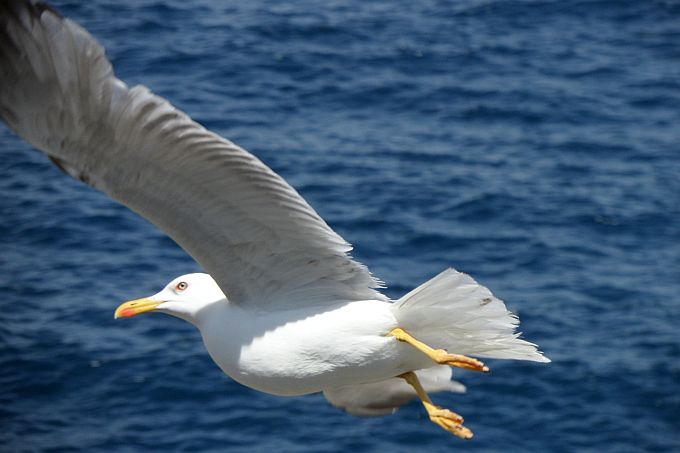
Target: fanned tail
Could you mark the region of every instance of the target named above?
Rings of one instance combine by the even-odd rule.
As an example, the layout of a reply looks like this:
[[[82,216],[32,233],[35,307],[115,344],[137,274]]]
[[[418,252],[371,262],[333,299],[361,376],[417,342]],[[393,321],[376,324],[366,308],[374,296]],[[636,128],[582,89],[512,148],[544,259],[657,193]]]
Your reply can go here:
[[[535,344],[520,339],[520,333],[515,331],[519,323],[518,318],[508,310],[503,302],[492,294],[489,289],[479,284],[470,276],[450,268],[402,297],[394,304],[393,309],[401,327],[423,342],[433,347],[446,349],[453,353],[493,358],[551,362],[537,348]]]

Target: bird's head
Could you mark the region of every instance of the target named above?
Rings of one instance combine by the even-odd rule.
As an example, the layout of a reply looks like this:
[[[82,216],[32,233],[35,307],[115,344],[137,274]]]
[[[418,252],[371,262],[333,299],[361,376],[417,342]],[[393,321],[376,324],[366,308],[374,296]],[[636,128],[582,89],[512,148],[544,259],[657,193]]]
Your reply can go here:
[[[129,301],[122,304],[115,310],[114,318],[131,317],[143,313],[155,311],[169,314],[195,324],[198,318],[198,314],[206,307],[226,299],[224,294],[211,276],[203,273],[196,273],[180,276],[175,279],[159,292],[153,296]]]

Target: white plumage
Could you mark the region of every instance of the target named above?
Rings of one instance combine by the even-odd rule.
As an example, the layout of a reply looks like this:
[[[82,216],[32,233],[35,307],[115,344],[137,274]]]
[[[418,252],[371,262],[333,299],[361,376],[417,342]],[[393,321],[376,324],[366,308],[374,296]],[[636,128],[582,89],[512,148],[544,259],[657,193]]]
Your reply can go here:
[[[469,275],[448,269],[429,281],[406,294],[395,303],[394,310],[400,326],[411,332],[422,341],[434,347],[448,349],[459,353],[491,358],[529,360],[541,362],[550,361],[536,350],[536,346],[519,338],[520,334],[514,332],[519,322],[517,317],[507,310],[504,303],[493,295],[489,289],[479,284]]]
[[[65,172],[108,194],[164,230],[209,273],[179,277],[156,295],[144,300],[145,306],[183,318],[199,327],[210,355],[225,372],[243,384],[270,393],[288,395],[323,391],[333,404],[355,414],[370,415],[388,413],[415,396],[415,391],[394,376],[417,369],[427,390],[461,390],[444,371],[422,353],[386,334],[399,326],[430,346],[477,356],[548,362],[534,345],[518,338],[515,331],[518,321],[490,291],[466,275],[449,269],[393,303],[378,291],[380,284],[364,266],[348,256],[351,246],[332,230],[291,186],[249,152],[207,130],[141,85],[130,88],[116,78],[101,46],[85,30],[48,7],[28,1],[8,0],[0,5],[0,116],[16,133],[47,154]]]

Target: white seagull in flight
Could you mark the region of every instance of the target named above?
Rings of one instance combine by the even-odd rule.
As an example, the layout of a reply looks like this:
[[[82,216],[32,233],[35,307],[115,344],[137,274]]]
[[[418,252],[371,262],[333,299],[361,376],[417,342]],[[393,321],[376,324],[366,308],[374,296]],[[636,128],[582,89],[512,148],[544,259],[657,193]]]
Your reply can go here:
[[[179,317],[198,327],[211,358],[228,376],[249,387],[275,395],[300,395],[323,391],[330,402],[356,415],[382,415],[419,396],[431,421],[460,438],[473,437],[460,415],[432,404],[427,391],[456,390],[449,366],[488,372],[483,362],[469,356],[549,362],[532,343],[520,339],[515,330],[519,322],[491,292],[468,275],[449,269],[394,302],[378,291],[381,286],[365,266],[349,257],[350,247],[288,183],[249,152],[206,129],[143,86],[129,87],[116,77],[101,45],[85,30],[44,3],[27,0],[1,0],[0,5],[0,116],[15,133],[45,153],[62,171],[111,196],[162,229],[209,273],[179,276],[154,296],[123,303],[114,313],[117,318],[155,311]]]

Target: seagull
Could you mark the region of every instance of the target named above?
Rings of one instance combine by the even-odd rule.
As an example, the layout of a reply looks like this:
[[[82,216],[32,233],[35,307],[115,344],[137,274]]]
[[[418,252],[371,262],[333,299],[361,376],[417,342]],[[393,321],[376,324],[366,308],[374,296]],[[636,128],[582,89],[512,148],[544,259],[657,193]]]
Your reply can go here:
[[[127,318],[150,312],[162,312],[182,319],[198,327],[209,356],[227,375],[243,385],[270,394],[288,396],[322,392],[332,404],[356,415],[386,415],[413,398],[419,398],[432,423],[466,440],[474,435],[457,413],[433,404],[429,392],[462,390],[461,385],[451,381],[451,367],[486,372],[489,368],[476,357],[550,362],[535,345],[522,339],[516,331],[519,321],[491,291],[466,274],[449,268],[394,302],[380,292],[383,284],[349,254],[352,249],[285,180],[246,150],[208,130],[142,85],[130,87],[116,77],[102,47],[87,31],[46,4],[32,0],[3,0],[0,4],[0,117],[15,133],[41,151],[63,172],[101,191],[150,221],[175,241],[208,272],[178,276],[155,295],[123,303],[115,311],[115,318]]]

